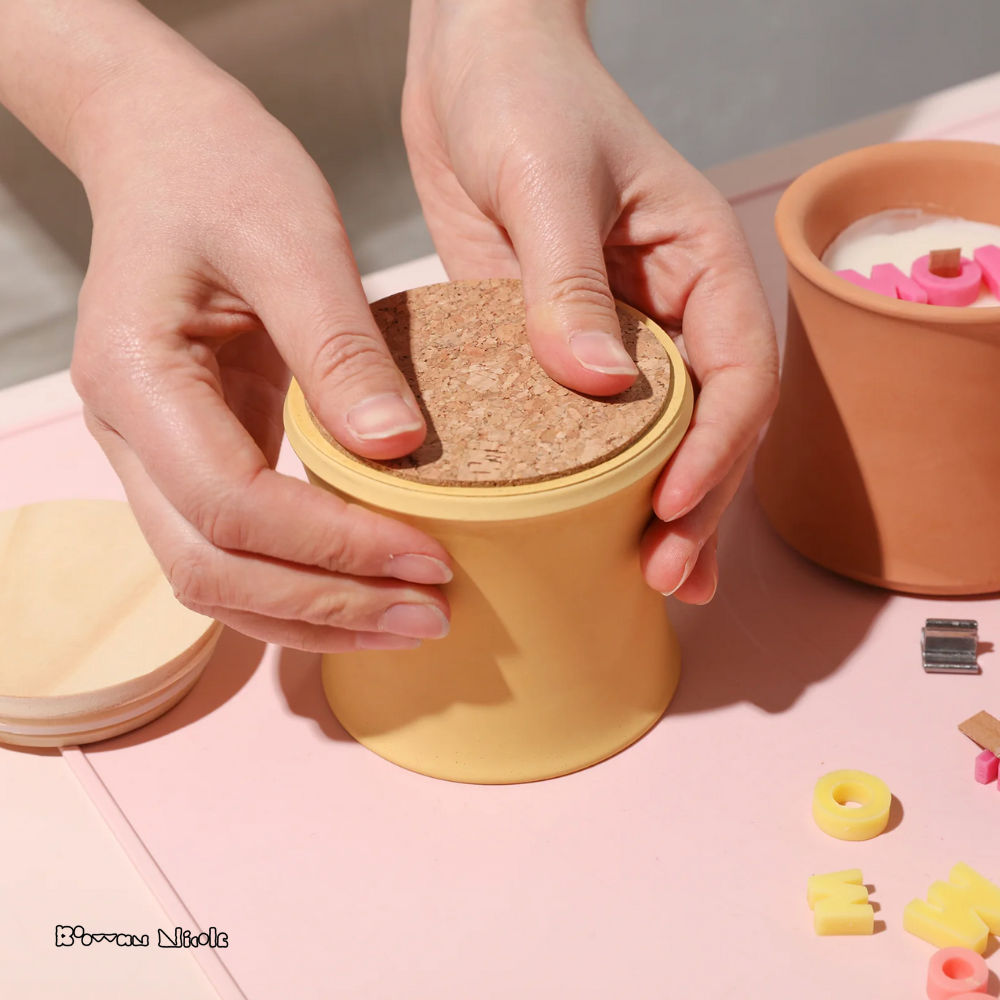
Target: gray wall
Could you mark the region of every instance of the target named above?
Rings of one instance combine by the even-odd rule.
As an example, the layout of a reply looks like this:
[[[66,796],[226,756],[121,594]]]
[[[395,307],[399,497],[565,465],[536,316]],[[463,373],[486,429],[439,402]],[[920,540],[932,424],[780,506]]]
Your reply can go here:
[[[592,0],[589,17],[596,48],[608,68],[664,136],[701,169],[896,105],[1000,69],[1000,4],[993,0],[715,0]]]
[[[608,67],[658,129],[701,169],[1000,69],[1000,4],[993,0],[726,0],[592,0],[589,15],[596,48]],[[147,5],[254,90],[267,106],[297,133],[329,177],[342,208],[363,271],[391,265],[432,249],[407,172],[398,122],[409,4],[406,0],[147,0]],[[77,184],[0,109],[0,180],[80,266],[85,265],[89,235],[87,207]]]
[[[592,0],[589,16],[597,50],[607,66],[661,132],[701,169],[914,99],[947,86],[1000,70],[1000,3],[993,0],[613,0]],[[325,172],[337,194],[362,272],[398,263],[433,250],[408,173],[398,120],[407,31],[409,0],[147,0],[148,6],[255,91],[272,112],[294,130]],[[67,366],[73,330],[72,300],[89,252],[89,213],[80,185],[10,116],[0,109],[0,386]]]

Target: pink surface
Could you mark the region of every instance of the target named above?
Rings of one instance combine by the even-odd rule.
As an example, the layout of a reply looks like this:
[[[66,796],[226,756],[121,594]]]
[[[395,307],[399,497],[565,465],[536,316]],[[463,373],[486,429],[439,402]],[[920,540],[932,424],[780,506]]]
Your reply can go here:
[[[803,561],[774,537],[745,488],[724,527],[721,594],[704,610],[670,603],[685,650],[685,673],[678,696],[664,720],[636,746],[598,767],[564,778],[527,786],[475,787],[426,779],[386,763],[346,738],[322,699],[315,656],[280,651],[229,633],[193,693],[167,716],[134,734],[87,748],[86,757],[195,921],[230,934],[224,962],[247,997],[461,998],[658,996],[789,997],[804,989],[813,1000],[921,996],[932,948],[901,930],[902,908],[959,859],[1000,881],[1000,800],[967,779],[971,744],[956,728],[959,721],[1000,701],[996,657],[984,650],[981,677],[926,676],[920,666],[919,631],[925,617],[977,617],[985,641],[1000,633],[1000,601],[898,598],[838,579]],[[0,440],[0,507],[63,495],[121,497],[120,486],[78,417],[68,417]],[[819,831],[810,816],[811,790],[820,775],[839,766],[867,770],[886,780],[898,799],[886,834],[864,844],[835,841]],[[882,906],[871,938],[816,938],[802,889],[809,874],[862,866]],[[730,762],[721,781],[714,761]]]
[[[63,759],[67,763],[143,880],[160,903],[172,927],[180,927],[198,936],[202,930],[159,867],[94,769],[88,757],[77,747],[64,747],[61,751]],[[244,995],[233,980],[221,957],[224,952],[211,946],[191,949],[190,954],[199,965],[221,1000],[240,1000]]]
[[[589,771],[537,785],[488,788],[447,784],[405,772],[371,755],[346,737],[322,701],[316,659],[227,634],[197,688],[175,710],[142,731],[87,750],[87,757],[155,864],[196,921],[230,933],[224,961],[249,999],[342,997],[363,1000],[632,997],[899,1000],[924,996],[931,946],[901,931],[902,908],[959,860],[1000,881],[1000,799],[967,779],[971,744],[955,726],[981,709],[1000,712],[1000,665],[992,648],[1000,629],[1000,601],[903,599],[838,579],[806,563],[775,539],[745,488],[723,526],[721,593],[708,609],[670,606],[684,646],[685,674],[676,701],[663,721],[637,746]],[[0,506],[62,496],[122,497],[121,487],[78,418],[58,420],[0,441]],[[820,774],[841,766],[869,770],[887,781],[897,798],[886,834],[866,843],[837,842],[818,831],[810,816],[811,790]],[[880,905],[873,937],[816,938],[803,889],[809,874],[861,866]],[[771,226],[783,184],[771,180],[734,198],[778,324],[784,326],[784,264]],[[919,628],[928,616],[979,618],[982,676],[925,675],[919,665]],[[990,86],[975,117],[947,94],[923,103],[897,135],[1000,141],[1000,113]],[[997,941],[987,949],[991,994],[999,993]],[[714,763],[720,756],[730,763],[721,779]]]

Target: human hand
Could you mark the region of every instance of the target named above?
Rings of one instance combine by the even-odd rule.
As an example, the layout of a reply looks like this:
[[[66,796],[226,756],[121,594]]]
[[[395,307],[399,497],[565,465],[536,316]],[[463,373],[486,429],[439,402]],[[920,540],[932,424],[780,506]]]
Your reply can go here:
[[[282,437],[281,407],[291,368],[321,422],[349,449],[372,458],[405,455],[422,441],[426,428],[404,379],[393,363],[367,305],[332,192],[304,149],[247,91],[173,37],[146,43],[142,67],[118,70],[77,110],[67,156],[85,184],[95,222],[90,264],[82,291],[72,377],[86,407],[87,422],[120,477],[141,527],[183,604],[261,639],[314,650],[409,648],[448,632],[448,604],[434,585],[450,580],[449,557],[439,544],[412,527],[378,515],[274,470]]]
[[[530,342],[541,365],[558,381],[581,392],[607,396],[632,384],[637,369],[622,347],[613,298],[617,295],[682,337],[699,392],[691,428],[656,486],[652,504],[656,517],[642,543],[643,568],[650,586],[691,603],[705,603],[713,597],[719,578],[715,551],[718,522],[740,483],[758,432],[777,402],[778,362],[772,322],[743,234],[730,207],[712,185],[662,139],[602,67],[589,43],[580,0],[414,0],[403,110],[404,135],[417,188],[438,251],[451,278],[522,277]]]

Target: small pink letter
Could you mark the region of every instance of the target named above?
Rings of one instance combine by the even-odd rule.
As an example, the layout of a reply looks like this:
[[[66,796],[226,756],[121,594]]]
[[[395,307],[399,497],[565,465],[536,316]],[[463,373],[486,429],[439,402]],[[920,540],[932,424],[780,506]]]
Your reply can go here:
[[[920,303],[928,303],[927,293],[919,285],[892,263],[875,265],[872,269],[871,277],[867,278],[855,270],[846,270],[836,271],[837,275],[858,286],[885,296]]]
[[[983,279],[989,289],[995,296],[1000,297],[1000,248],[994,245],[988,245],[974,250],[974,260],[981,268],[983,275]]]
[[[959,277],[945,278],[931,273],[929,269],[929,255],[925,255],[915,261],[911,269],[911,277],[927,294],[929,304],[944,306],[969,306],[978,298],[983,277],[983,273],[979,264],[967,258],[962,257],[962,271]]]
[[[988,750],[984,750],[975,758],[975,780],[980,783],[987,784],[997,780],[1000,773],[1000,758]]]

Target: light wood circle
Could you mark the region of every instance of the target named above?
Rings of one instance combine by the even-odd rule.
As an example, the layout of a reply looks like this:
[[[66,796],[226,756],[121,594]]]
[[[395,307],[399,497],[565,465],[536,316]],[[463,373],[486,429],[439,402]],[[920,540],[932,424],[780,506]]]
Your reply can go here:
[[[63,742],[85,742],[88,731],[125,730],[165,711],[200,673],[223,626],[179,604],[126,503],[103,500],[61,500],[33,504],[0,513],[0,725],[0,741],[54,745]]]

